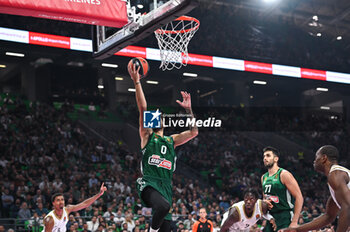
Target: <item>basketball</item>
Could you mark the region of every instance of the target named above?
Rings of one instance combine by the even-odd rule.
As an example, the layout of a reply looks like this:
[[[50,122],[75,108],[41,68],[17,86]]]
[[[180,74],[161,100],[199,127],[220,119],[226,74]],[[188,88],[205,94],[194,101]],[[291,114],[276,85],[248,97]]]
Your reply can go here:
[[[144,58],[138,57],[131,59],[129,62],[128,66],[135,64],[136,64],[136,70],[141,66],[139,71],[140,77],[141,78],[143,78],[147,76],[149,69],[149,65],[147,61]]]

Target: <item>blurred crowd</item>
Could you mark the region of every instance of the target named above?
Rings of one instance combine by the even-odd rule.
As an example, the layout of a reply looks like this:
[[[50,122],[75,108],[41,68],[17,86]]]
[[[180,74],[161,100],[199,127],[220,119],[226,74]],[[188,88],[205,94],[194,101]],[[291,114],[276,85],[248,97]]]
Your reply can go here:
[[[140,174],[139,167],[140,155],[129,151],[121,139],[113,145],[88,136],[79,124],[66,116],[70,106],[63,105],[59,111],[50,105],[36,102],[27,104],[20,98],[3,98],[0,113],[0,148],[1,224],[18,231],[38,231],[43,225],[42,219],[52,208],[50,200],[52,194],[58,192],[64,193],[66,204],[76,204],[97,193],[103,181],[109,190],[90,207],[77,213],[70,214],[67,231],[147,231],[150,221],[151,209],[142,206],[135,190],[135,181]],[[242,190],[248,187],[256,188],[260,192],[260,176],[267,171],[263,166],[261,155],[262,147],[247,139],[237,132],[227,131],[204,131],[188,144],[177,149],[180,163],[202,173],[202,179],[194,179],[176,172],[173,179],[173,231],[191,231],[192,225],[198,218],[199,209],[205,207],[215,228],[218,232],[222,214],[229,206],[241,199]],[[302,162],[295,157],[285,157],[280,165],[292,172],[298,180],[305,198],[304,208],[300,222],[309,221],[323,212],[328,191],[326,188],[325,179],[314,173],[310,164]],[[17,219],[17,225],[12,220],[7,218]],[[261,230],[256,226],[255,231]]]

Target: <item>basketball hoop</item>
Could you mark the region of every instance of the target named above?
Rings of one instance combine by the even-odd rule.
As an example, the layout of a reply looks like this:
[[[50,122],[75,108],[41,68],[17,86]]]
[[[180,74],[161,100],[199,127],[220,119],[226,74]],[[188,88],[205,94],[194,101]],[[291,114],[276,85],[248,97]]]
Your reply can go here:
[[[163,71],[167,70],[171,70],[174,68],[180,69],[182,66],[186,66],[188,62],[189,58],[188,53],[188,45],[190,41],[196,32],[199,28],[200,22],[195,18],[187,16],[181,16],[163,27],[155,31],[155,35],[157,39],[160,50],[161,63],[160,67]]]

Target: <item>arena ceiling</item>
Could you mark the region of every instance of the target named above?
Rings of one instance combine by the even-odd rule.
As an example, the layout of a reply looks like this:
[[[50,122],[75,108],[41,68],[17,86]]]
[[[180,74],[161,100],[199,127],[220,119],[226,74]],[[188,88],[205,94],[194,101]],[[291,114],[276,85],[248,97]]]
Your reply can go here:
[[[308,33],[316,37],[318,32],[323,36],[328,36],[332,41],[336,41],[338,36],[342,36],[343,39],[349,40],[350,36],[350,1],[346,0],[275,0],[203,0],[209,8],[213,5],[224,5],[232,8],[235,13],[245,15],[262,20],[278,22],[283,21],[301,28]],[[348,44],[346,48],[350,48],[350,44]]]

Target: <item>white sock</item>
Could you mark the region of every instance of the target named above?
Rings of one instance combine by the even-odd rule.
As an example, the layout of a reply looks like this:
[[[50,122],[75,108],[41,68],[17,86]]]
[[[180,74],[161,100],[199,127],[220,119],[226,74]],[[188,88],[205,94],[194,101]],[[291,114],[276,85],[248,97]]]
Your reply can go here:
[[[150,232],[158,232],[159,228],[157,229],[153,229],[151,226],[150,228]]]

